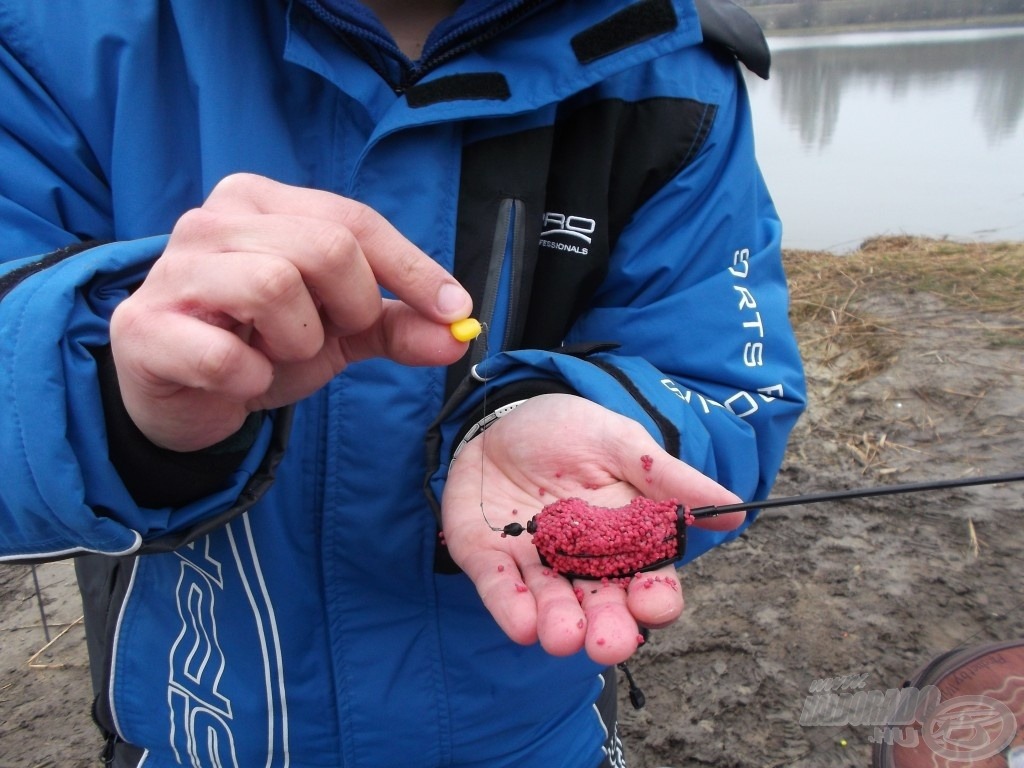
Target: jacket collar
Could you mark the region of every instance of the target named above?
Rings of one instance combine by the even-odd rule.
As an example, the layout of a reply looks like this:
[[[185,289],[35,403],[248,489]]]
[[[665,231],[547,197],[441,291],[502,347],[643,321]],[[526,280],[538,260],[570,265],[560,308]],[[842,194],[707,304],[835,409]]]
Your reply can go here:
[[[417,62],[410,61],[396,46],[387,31],[373,12],[357,0],[297,0],[326,25],[344,37],[362,40],[394,60],[405,70],[418,74],[420,70],[431,67],[433,58],[447,55],[452,48],[461,45],[472,45],[474,40],[483,39],[493,36],[495,30],[507,28],[533,11],[555,0],[464,0],[453,14],[438,24],[425,43],[421,59]]]
[[[411,82],[394,87],[379,50],[365,37],[356,39],[329,26],[306,4],[313,0],[291,0],[285,58],[325,78],[365,108],[373,134],[371,142],[405,128],[453,121],[541,114],[546,109],[649,60],[698,44],[702,39],[694,0],[546,0],[516,21],[512,34],[492,34],[435,61],[435,65]],[[511,8],[513,4],[477,0],[490,7]],[[527,8],[530,0],[520,0],[514,7]]]
[[[375,120],[383,118],[382,107],[403,124],[520,113],[563,100],[611,76],[643,62],[700,42],[703,37],[693,0],[522,0],[469,0],[433,34],[416,71],[404,82],[392,78],[395,48],[368,10],[353,0],[292,0],[286,58],[320,73],[368,107]],[[376,70],[377,82],[370,76],[353,79],[354,66]],[[391,107],[404,105],[409,113],[399,119]],[[324,17],[328,1],[332,6],[330,22]],[[339,45],[338,34],[347,44]],[[514,24],[514,32],[504,34]]]
[[[560,0],[463,0],[455,12],[436,27],[426,41],[421,59],[415,62],[409,60],[397,47],[374,13],[358,0],[298,0],[326,25],[364,50],[364,57],[376,55],[378,72],[401,90],[420,79],[446,59],[500,34],[520,20]],[[749,69],[767,80],[770,63],[770,53],[762,30],[751,14],[732,0],[684,0],[688,8],[691,1],[696,5],[704,39],[724,47]],[[647,23],[660,14],[672,13],[673,3],[667,1],[621,3],[617,16],[647,17]],[[614,33],[628,39],[644,37],[628,24],[619,24]],[[606,45],[611,31],[606,31]]]

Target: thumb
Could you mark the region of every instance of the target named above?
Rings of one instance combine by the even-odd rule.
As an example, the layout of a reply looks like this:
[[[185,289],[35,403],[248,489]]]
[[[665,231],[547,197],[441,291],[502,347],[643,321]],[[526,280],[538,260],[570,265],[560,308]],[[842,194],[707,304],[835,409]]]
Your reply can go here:
[[[739,497],[711,478],[663,450],[652,441],[651,449],[625,465],[627,472],[626,479],[648,497],[658,499],[674,499],[687,508],[727,505],[742,502]],[[705,529],[723,531],[732,530],[742,524],[746,516],[744,512],[731,512],[694,521],[694,525]]]

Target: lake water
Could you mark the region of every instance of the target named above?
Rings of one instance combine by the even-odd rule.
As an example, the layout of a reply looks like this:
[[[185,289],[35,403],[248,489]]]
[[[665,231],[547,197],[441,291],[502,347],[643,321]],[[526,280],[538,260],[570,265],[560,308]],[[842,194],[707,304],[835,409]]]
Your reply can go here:
[[[851,251],[865,238],[879,234],[912,234],[967,240],[1024,240],[1024,28],[990,30],[851,34],[814,37],[774,37],[769,40],[774,57],[770,81],[747,77],[752,102],[759,160],[784,224],[784,247]]]

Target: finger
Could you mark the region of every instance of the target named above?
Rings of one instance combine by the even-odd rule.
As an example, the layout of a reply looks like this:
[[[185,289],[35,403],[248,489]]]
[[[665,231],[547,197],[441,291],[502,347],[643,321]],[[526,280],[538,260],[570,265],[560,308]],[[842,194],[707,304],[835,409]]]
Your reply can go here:
[[[662,628],[676,621],[682,613],[684,602],[681,585],[675,569],[672,565],[651,571],[638,573],[629,581],[627,595],[627,605],[630,612],[641,626],[655,629]]]
[[[645,495],[651,495],[650,491],[654,492],[655,497],[674,498],[692,507],[730,504],[740,501],[739,497],[690,465],[671,456],[659,447],[638,457],[633,451],[633,461],[626,465],[629,472],[629,480],[637,487],[645,490]]]
[[[495,550],[477,550],[459,564],[473,582],[483,603],[499,626],[513,642],[529,646],[537,641],[537,606],[533,595],[522,579],[520,571],[513,558],[506,553]]]
[[[290,215],[215,214],[203,209],[189,212],[180,219],[173,231],[163,269],[174,273],[182,284],[196,286],[197,302],[216,290],[233,299],[230,311],[244,323],[261,316],[266,326],[273,320],[283,328],[313,327],[311,316],[322,310],[332,333],[345,334],[363,330],[373,324],[381,312],[380,288],[356,238],[347,228],[335,222]],[[172,254],[178,258],[180,265],[170,261]],[[176,256],[181,248],[186,256]]]
[[[166,311],[159,300],[150,303],[158,308],[155,314],[166,316],[175,314],[201,321],[213,327],[235,332],[273,361],[303,360],[317,354],[324,342],[323,324],[312,298],[304,286],[301,276],[287,261],[236,254],[221,254],[217,270],[201,270],[194,274],[197,281],[203,281],[204,273],[217,278],[206,280],[204,286],[196,290],[178,292],[179,299],[170,305],[171,312]],[[139,294],[139,300],[149,300],[148,292]]]
[[[597,663],[612,665],[628,659],[636,650],[642,640],[637,623],[627,605],[626,586],[613,582],[598,582],[578,580],[574,583],[583,595],[582,606],[586,616],[587,628],[585,647],[588,656]]]
[[[448,323],[468,317],[472,309],[472,301],[469,295],[449,273],[399,232],[382,216],[366,205],[325,191],[289,186],[258,176],[239,174],[225,179],[214,189],[204,205],[212,210],[280,214],[314,218],[339,224],[350,230],[361,247],[378,283],[425,316],[439,323]]]
[[[692,508],[707,506],[721,506],[742,501],[739,497],[709,477],[663,450],[641,426],[632,424],[628,428],[620,430],[616,450],[623,478],[642,491],[643,495],[658,499],[675,499],[680,503]],[[702,519],[693,523],[699,527],[714,530],[731,530],[741,525],[745,518],[745,512],[733,512]]]
[[[746,512],[736,512],[724,513],[711,517],[695,519],[692,524],[696,527],[709,530],[718,531],[726,531],[733,530],[741,525],[746,520]]]
[[[343,338],[337,340],[344,352],[344,358],[350,362],[377,357],[385,357],[405,365],[448,365],[460,358],[467,351],[469,344],[454,339],[447,324],[439,324],[428,320],[403,303],[386,299],[383,306],[380,322],[366,333]]]
[[[119,341],[116,349],[119,366],[126,366],[135,378],[158,394],[157,389],[183,387],[215,392],[240,403],[257,396],[269,386],[273,378],[272,366],[262,354],[248,345],[234,333],[189,316],[166,312],[150,314],[135,324],[145,323],[150,326],[150,331],[131,326],[133,319],[124,319],[125,312],[114,314]]]
[[[542,647],[553,656],[567,656],[577,652],[583,647],[587,631],[587,621],[578,597],[569,581],[561,577],[549,568],[538,562],[523,566],[524,580],[535,598],[537,615],[537,634]]]
[[[323,347],[314,357],[305,360],[285,362],[275,361],[275,375],[271,387],[258,398],[248,402],[249,410],[269,410],[297,401],[323,386],[350,363],[374,357],[386,357],[404,365],[426,366],[449,365],[464,354],[468,346],[455,340],[446,326],[430,322],[405,305],[393,300],[385,302],[381,322],[365,332],[351,336],[327,338]]]

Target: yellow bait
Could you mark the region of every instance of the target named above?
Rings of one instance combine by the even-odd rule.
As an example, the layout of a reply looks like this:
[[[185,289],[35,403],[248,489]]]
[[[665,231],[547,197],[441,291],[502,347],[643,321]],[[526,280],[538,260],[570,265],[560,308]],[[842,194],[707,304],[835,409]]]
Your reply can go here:
[[[450,326],[450,330],[454,338],[461,342],[468,342],[477,338],[482,331],[482,325],[476,318],[467,318],[465,319],[453,322]]]

